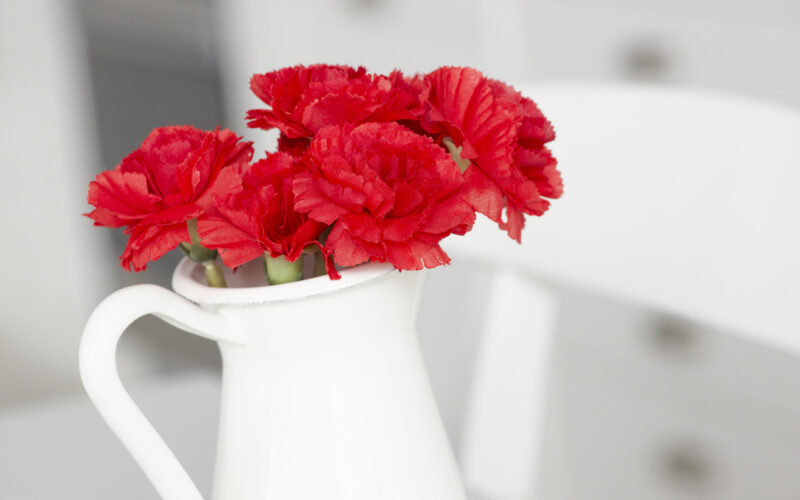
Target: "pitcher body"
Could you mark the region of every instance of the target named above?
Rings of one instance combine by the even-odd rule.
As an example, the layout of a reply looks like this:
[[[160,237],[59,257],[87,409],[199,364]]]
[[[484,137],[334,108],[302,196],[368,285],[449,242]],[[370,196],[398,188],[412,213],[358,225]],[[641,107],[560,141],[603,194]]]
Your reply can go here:
[[[218,340],[223,362],[221,406],[213,500],[465,500],[458,470],[439,416],[422,359],[414,326],[422,273],[393,271],[389,266],[371,265],[346,271],[339,283],[324,278],[273,287],[212,290],[196,281],[194,265],[185,260],[176,271],[172,284],[176,291],[198,305],[198,318],[179,312],[151,311],[186,330]],[[131,442],[146,435],[159,440],[151,426],[131,426],[130,416],[108,411],[108,390],[96,390],[92,368],[83,368],[98,361],[82,354],[82,370],[87,390],[108,422],[129,449],[165,499],[201,498],[181,495],[167,483],[191,484],[167,447],[144,449]],[[171,479],[165,469],[174,469]]]

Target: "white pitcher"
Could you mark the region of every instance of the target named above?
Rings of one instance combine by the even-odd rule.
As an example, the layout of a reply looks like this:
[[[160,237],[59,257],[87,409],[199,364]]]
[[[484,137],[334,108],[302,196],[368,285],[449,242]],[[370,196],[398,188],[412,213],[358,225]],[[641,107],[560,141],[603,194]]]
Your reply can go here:
[[[80,347],[80,369],[84,387],[106,421],[134,457],[165,500],[202,500],[200,493],[171,452],[123,388],[116,369],[115,352],[119,336],[132,321],[148,313],[156,315],[190,333],[218,341],[223,363],[221,412],[213,500],[466,500],[457,467],[440,419],[419,350],[415,327],[417,303],[423,272],[396,272],[390,265],[370,264],[343,271],[341,281],[321,277],[283,285],[216,289],[201,285],[202,269],[185,259],[174,272],[173,287],[179,295],[155,285],[137,285],[117,291],[104,300],[89,318]],[[227,276],[231,285],[250,279],[246,270]]]

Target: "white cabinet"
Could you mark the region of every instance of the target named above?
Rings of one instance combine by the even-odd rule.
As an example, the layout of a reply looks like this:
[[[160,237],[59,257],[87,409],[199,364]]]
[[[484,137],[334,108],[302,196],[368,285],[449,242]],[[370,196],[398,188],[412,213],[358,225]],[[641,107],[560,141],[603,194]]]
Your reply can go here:
[[[734,92],[785,102],[800,108],[800,65],[795,63],[800,57],[800,3],[789,0],[762,2],[707,0],[701,3],[682,0],[676,2],[619,0],[557,2],[550,0],[526,3],[522,23],[526,38],[526,52],[523,64],[529,75],[540,79],[617,79],[640,78]]]
[[[670,499],[685,498],[744,500],[759,498],[794,500],[800,493],[800,363],[797,357],[735,337],[682,321],[661,319],[640,309],[580,293],[564,291],[561,329],[555,356],[556,381],[564,441],[553,445],[567,448],[571,500],[614,500],[622,498]]]

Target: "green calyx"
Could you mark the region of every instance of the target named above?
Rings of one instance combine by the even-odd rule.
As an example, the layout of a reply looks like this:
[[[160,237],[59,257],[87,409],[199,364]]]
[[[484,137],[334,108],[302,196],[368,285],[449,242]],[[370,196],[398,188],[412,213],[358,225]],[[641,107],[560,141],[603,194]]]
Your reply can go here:
[[[284,256],[272,257],[267,253],[265,253],[265,272],[267,281],[272,285],[276,285],[298,281],[303,279],[303,256],[302,254],[293,262],[288,261]]]
[[[180,248],[188,258],[195,262],[201,263],[205,263],[209,261],[213,261],[217,258],[218,254],[217,250],[213,250],[206,248],[200,244],[194,244],[196,243],[188,244],[183,242],[179,245]]]
[[[197,228],[197,219],[192,219],[187,222],[187,228],[191,239],[191,243],[181,242],[179,246],[186,256],[191,260],[204,265],[204,270],[209,286],[219,288],[224,288],[227,286],[224,276],[220,267],[215,264],[219,251],[208,249],[201,244]]]
[[[179,245],[181,249],[189,259],[195,262],[202,263],[213,261],[217,258],[218,254],[217,250],[212,250],[205,247],[201,244],[199,234],[197,228],[197,219],[191,219],[187,221],[187,227],[191,241],[191,243],[183,242]]]

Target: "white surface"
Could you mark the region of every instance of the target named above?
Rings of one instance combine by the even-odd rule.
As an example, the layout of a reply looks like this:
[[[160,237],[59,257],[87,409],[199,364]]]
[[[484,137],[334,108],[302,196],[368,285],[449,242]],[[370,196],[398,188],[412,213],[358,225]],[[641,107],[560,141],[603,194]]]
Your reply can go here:
[[[103,421],[86,395],[77,395],[0,413],[0,484],[3,498],[18,500],[157,500],[161,498],[127,451]],[[205,498],[211,496],[220,400],[220,382],[218,374],[207,372],[190,372],[177,376],[145,380],[131,384],[130,392],[181,462]]]
[[[454,259],[472,258],[519,266],[547,279],[575,286],[748,335],[761,341],[800,353],[800,317],[796,312],[800,301],[800,223],[800,198],[795,193],[800,177],[800,114],[790,110],[729,96],[662,87],[577,85],[573,86],[524,86],[522,92],[536,100],[559,134],[552,146],[565,178],[565,193],[543,218],[528,218],[521,246],[509,240],[484,218],[467,237],[447,239],[445,247]]]
[[[800,267],[796,256],[800,254],[800,200],[793,192],[800,179],[800,114],[749,100],[664,87],[577,86],[521,87],[522,92],[536,100],[555,125],[558,137],[552,145],[565,179],[565,193],[543,218],[529,218],[521,246],[511,241],[484,218],[467,237],[447,240],[445,248],[454,260],[469,259],[519,273],[521,269],[556,284],[590,291],[668,314],[672,314],[800,354],[800,321],[796,310],[800,302]],[[518,379],[496,380],[487,391],[478,375],[475,391],[499,400],[470,409],[467,422],[480,418],[480,426],[463,442],[465,478],[469,485],[502,498],[531,498],[519,482],[528,478],[515,465],[534,462],[528,458],[540,450],[541,417],[531,416],[509,426],[510,412],[517,417],[545,399],[541,377],[529,374]],[[528,359],[498,358],[477,368],[501,374],[525,369],[544,372],[539,352]],[[516,302],[513,292],[500,291],[504,320],[547,305],[546,298]],[[504,353],[530,352],[529,339],[505,335]],[[528,395],[512,404],[500,395],[510,389]],[[592,464],[582,464],[582,471],[591,472]],[[613,344],[608,349],[624,349],[627,345]],[[491,346],[479,356],[491,357]],[[524,317],[516,317],[517,324],[526,324]],[[625,439],[621,432],[611,439]]]
[[[556,385],[550,387],[561,403],[560,422],[567,430],[564,441],[546,451],[565,450],[569,473],[569,500],[669,499],[746,500],[765,498],[772,500],[796,500],[800,485],[800,377],[800,365],[796,355],[741,336],[734,336],[706,325],[655,317],[652,313],[606,297],[574,292],[563,295],[554,364]]]
[[[133,401],[123,387],[117,371],[116,360],[117,345],[122,334],[133,321],[147,314],[155,314],[185,326],[186,330],[212,339],[240,345],[248,339],[243,331],[219,314],[204,310],[173,292],[154,285],[136,285],[116,291],[100,303],[88,320],[80,345],[80,373],[85,389],[103,417],[128,449],[165,500],[202,500],[201,495],[174,455]]]
[[[110,278],[99,265],[106,236],[92,228],[90,221],[80,216],[86,209],[86,186],[96,166],[92,148],[92,111],[87,71],[79,28],[68,3],[57,0],[32,0],[21,2],[3,2],[0,7],[0,168],[3,178],[0,184],[0,241],[3,249],[0,261],[0,406],[80,390],[74,359],[81,329],[88,313],[109,287]]]
[[[155,500],[159,497],[136,463],[101,418],[97,411],[85,395],[77,395],[69,398],[53,400],[0,414],[0,497],[11,500]],[[175,452],[204,495],[210,495],[213,473],[215,440],[219,410],[219,377],[210,373],[198,372],[175,377],[131,383],[131,392],[160,433]]]
[[[539,472],[544,430],[545,402],[549,378],[552,341],[556,332],[557,300],[554,292],[509,270],[500,270],[493,275],[490,282],[487,309],[469,404],[465,417],[465,429],[462,442],[461,465],[467,487],[487,497],[506,500],[528,500],[541,491],[536,481]]]
[[[417,302],[424,273],[387,273],[387,266],[369,266],[345,271],[341,282],[310,280],[305,284],[317,293],[285,300],[279,295],[262,304],[264,288],[277,292],[284,287],[227,289],[238,301],[221,300],[222,304],[197,306],[171,291],[151,285],[140,285],[117,291],[100,304],[88,322],[81,345],[80,367],[86,390],[112,429],[138,462],[165,500],[202,499],[189,477],[121,386],[115,365],[116,344],[124,328],[142,314],[153,313],[192,332],[218,341],[223,360],[222,403],[213,499],[278,500],[321,498],[356,500],[394,499],[465,500],[457,466],[440,418],[419,349],[415,327]],[[175,271],[184,292],[193,288],[187,285],[193,266],[183,265]],[[287,297],[295,293],[297,287],[286,286]]]

